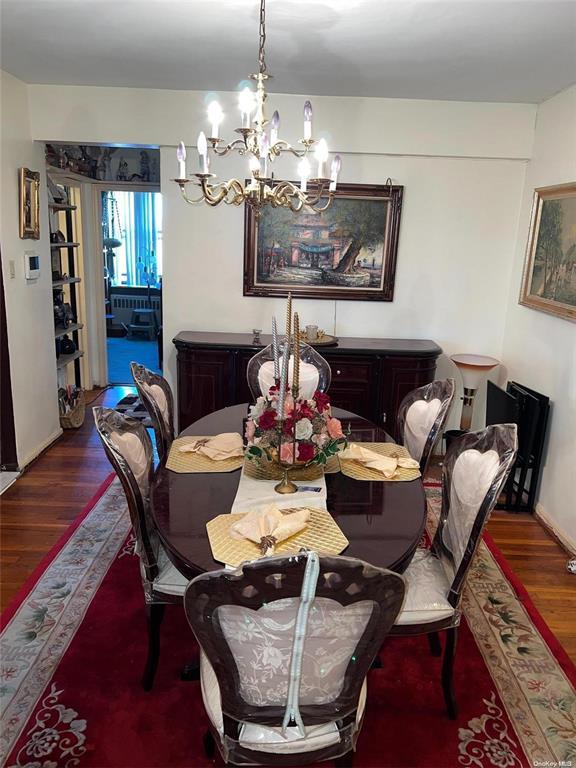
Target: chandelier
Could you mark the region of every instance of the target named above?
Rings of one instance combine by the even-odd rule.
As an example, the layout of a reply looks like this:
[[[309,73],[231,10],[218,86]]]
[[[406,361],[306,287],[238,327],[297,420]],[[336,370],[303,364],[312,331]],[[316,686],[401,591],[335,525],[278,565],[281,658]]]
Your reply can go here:
[[[265,24],[265,0],[260,0],[259,47],[259,72],[249,76],[256,84],[255,91],[246,85],[239,93],[238,102],[241,115],[241,126],[235,130],[240,137],[227,144],[219,135],[220,125],[224,116],[219,102],[215,99],[208,104],[207,113],[210,126],[210,138],[200,131],[197,142],[200,166],[199,172],[193,173],[194,181],[186,175],[186,149],[183,141],[178,144],[177,155],[179,172],[176,181],[184,199],[189,204],[205,202],[213,207],[221,203],[237,205],[246,203],[254,207],[257,216],[264,205],[287,208],[297,213],[304,207],[311,212],[321,212],[329,207],[333,199],[341,166],[340,156],[335,154],[330,167],[330,174],[326,175],[329,153],[325,139],[315,140],[312,136],[312,106],[309,100],[304,103],[304,136],[299,140],[300,150],[279,138],[280,116],[275,110],[270,121],[266,116],[265,105],[267,98],[265,83],[272,77],[267,71],[265,56],[266,29]],[[217,158],[235,152],[247,158],[251,179],[245,183],[235,178],[221,182],[213,181],[216,175],[210,172],[211,151]],[[300,159],[298,166],[299,185],[286,181],[275,181],[271,164],[283,153],[289,153]],[[188,196],[187,185],[191,183],[201,188],[201,195],[195,199]],[[316,173],[312,178],[312,167],[309,157],[313,149],[316,162]]]

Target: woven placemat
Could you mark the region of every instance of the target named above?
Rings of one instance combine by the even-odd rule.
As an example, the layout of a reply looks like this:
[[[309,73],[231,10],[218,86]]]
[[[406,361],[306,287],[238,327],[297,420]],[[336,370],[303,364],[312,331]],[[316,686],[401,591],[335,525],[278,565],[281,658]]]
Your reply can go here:
[[[389,482],[404,481],[411,481],[421,476],[419,469],[409,469],[398,467],[395,475],[391,478],[387,478],[377,470],[366,467],[357,461],[353,460],[347,460],[340,457],[339,462],[342,473],[354,479],[368,481],[385,481]],[[393,443],[369,443],[360,443],[365,448],[385,456],[411,458],[409,453],[405,447],[397,445]]]
[[[267,480],[280,480],[283,476],[283,471],[275,462],[250,459],[246,459],[244,463],[244,474],[254,479]],[[307,481],[319,479],[324,474],[328,474],[335,473],[340,471],[340,466],[336,456],[331,456],[325,465],[312,465],[308,467],[291,469],[289,472],[290,479],[294,481]]]
[[[178,473],[214,473],[229,472],[241,468],[245,458],[241,456],[216,461],[198,452],[192,453],[189,452],[183,453],[179,451],[179,447],[192,443],[204,436],[186,436],[175,440],[172,444],[166,464],[166,468]]]
[[[303,547],[326,554],[339,554],[348,546],[349,542],[331,515],[326,510],[315,508],[309,508],[311,513],[309,524],[304,530],[287,539],[276,546],[274,554],[295,554]],[[257,559],[262,556],[258,545],[245,539],[237,540],[231,538],[229,532],[230,527],[237,521],[242,518],[245,514],[222,514],[205,524],[213,556],[215,560],[235,567],[244,561]]]

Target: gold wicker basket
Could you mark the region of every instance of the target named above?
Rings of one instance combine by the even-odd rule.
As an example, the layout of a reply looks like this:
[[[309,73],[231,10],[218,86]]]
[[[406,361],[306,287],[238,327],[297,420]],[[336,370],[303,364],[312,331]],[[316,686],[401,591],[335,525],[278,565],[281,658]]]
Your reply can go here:
[[[85,417],[85,396],[84,391],[81,391],[78,398],[75,406],[67,413],[63,415],[60,415],[60,423],[63,429],[76,429],[83,425]]]

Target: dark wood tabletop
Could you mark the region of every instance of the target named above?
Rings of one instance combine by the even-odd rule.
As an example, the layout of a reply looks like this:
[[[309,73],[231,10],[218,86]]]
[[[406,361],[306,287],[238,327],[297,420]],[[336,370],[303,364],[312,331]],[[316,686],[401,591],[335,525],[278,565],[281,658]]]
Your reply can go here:
[[[338,473],[326,475],[328,509],[350,542],[344,554],[362,559],[375,565],[401,572],[408,566],[424,530],[426,505],[422,479],[405,482],[383,481],[359,481]],[[152,512],[159,535],[172,562],[186,577],[191,578],[202,572],[221,568],[222,564],[213,559],[206,531],[206,523],[217,515],[231,512],[240,477],[240,470],[227,473],[175,473],[160,465],[152,483],[151,500]],[[242,421],[247,412],[247,403],[222,409],[202,418],[183,431],[181,435],[213,435],[223,432],[242,431]],[[334,415],[340,418],[345,428],[351,426],[350,440],[357,442],[390,442],[390,437],[381,429],[355,414],[334,408]]]

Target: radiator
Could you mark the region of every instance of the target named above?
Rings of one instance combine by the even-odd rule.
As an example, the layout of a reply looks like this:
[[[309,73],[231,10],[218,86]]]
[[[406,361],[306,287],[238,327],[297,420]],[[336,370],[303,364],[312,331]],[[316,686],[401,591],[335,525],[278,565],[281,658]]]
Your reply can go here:
[[[112,323],[115,326],[130,325],[133,310],[149,308],[155,310],[158,327],[160,326],[160,312],[161,306],[160,297],[156,296],[151,297],[149,301],[146,296],[139,296],[117,293],[111,293],[110,298],[110,311],[114,316]]]

